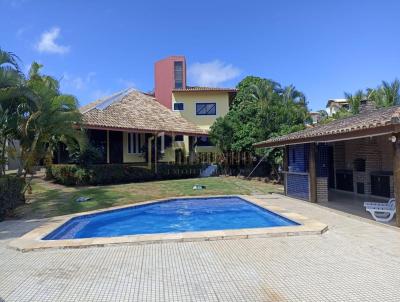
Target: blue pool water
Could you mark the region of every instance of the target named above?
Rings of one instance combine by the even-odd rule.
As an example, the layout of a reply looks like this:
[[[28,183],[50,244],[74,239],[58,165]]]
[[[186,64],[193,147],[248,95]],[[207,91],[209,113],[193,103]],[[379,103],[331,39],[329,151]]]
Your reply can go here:
[[[297,225],[299,224],[255,205],[239,197],[215,197],[209,198],[176,199],[104,212],[95,214],[79,216],[71,219],[45,237],[44,240],[48,240],[120,236],[129,235],[163,233],[171,233],[214,230],[271,227]]]

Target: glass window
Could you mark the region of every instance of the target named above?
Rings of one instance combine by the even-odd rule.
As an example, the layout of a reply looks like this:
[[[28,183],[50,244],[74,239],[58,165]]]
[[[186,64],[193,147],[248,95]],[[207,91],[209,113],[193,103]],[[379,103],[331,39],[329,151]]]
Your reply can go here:
[[[174,108],[172,108],[176,111],[183,111],[184,109],[184,103],[174,103]]]
[[[128,153],[131,154],[137,154],[143,152],[141,151],[142,145],[142,138],[140,133],[128,133]]]
[[[202,137],[197,137],[197,141],[196,145],[199,146],[213,146],[212,142],[210,141],[209,137],[205,136],[200,136]]]
[[[216,115],[216,103],[197,103],[196,106],[196,115]]]
[[[178,89],[182,88],[183,86],[183,62],[181,61],[177,61],[175,62],[174,63],[174,72],[175,88]]]
[[[184,139],[183,135],[176,135],[175,137],[175,141],[183,141]]]

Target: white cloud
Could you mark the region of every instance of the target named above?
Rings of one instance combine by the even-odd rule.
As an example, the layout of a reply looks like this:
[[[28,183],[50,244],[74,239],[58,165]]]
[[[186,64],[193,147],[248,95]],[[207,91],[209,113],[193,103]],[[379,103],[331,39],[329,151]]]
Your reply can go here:
[[[43,33],[42,34],[39,42],[37,43],[36,48],[39,52],[46,53],[64,54],[70,51],[70,46],[66,46],[57,44],[56,39],[59,37],[60,33],[60,29],[59,27],[55,27]]]
[[[93,78],[96,76],[96,72],[90,72],[85,76],[84,77],[80,76],[75,76],[65,72],[61,80],[61,84],[63,87],[63,89],[84,90],[93,82]]]
[[[226,64],[218,60],[213,61],[204,63],[195,63],[189,66],[188,73],[192,80],[196,85],[205,86],[209,86],[213,87],[232,79],[236,77],[240,74],[240,70],[231,64]]]

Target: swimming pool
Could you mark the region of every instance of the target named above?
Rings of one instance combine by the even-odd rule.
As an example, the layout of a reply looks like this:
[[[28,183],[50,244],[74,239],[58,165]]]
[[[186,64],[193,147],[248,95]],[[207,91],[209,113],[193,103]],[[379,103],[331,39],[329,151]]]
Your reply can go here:
[[[80,216],[72,218],[43,238],[43,240],[55,240],[102,237],[113,237],[131,235],[193,232],[200,231],[246,229],[253,228],[262,228],[282,226],[295,226],[300,224],[256,205],[239,197],[230,197],[190,198],[174,199],[135,206],[93,214]]]

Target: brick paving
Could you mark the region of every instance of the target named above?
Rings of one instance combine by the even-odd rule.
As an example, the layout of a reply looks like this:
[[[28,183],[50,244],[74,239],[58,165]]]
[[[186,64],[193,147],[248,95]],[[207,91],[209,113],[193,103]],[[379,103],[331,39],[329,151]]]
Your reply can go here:
[[[7,242],[39,225],[41,221],[7,221],[0,223],[0,301],[234,301],[400,301],[400,232],[395,228],[381,225],[361,218],[349,217],[327,208],[275,195],[259,197],[271,203],[320,221],[329,225],[330,230],[322,235],[193,242],[187,242],[141,245],[98,247],[79,249],[50,250],[21,253],[7,247]]]

